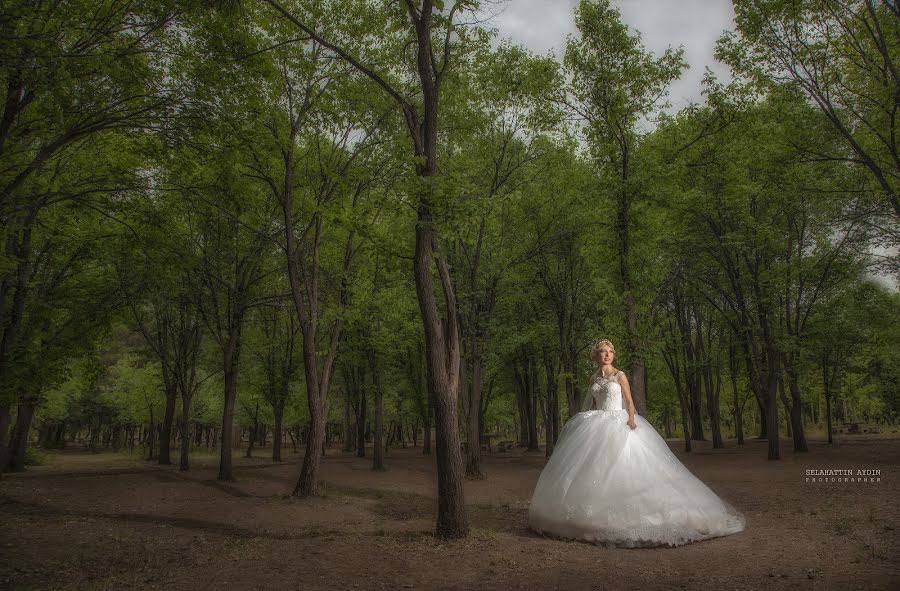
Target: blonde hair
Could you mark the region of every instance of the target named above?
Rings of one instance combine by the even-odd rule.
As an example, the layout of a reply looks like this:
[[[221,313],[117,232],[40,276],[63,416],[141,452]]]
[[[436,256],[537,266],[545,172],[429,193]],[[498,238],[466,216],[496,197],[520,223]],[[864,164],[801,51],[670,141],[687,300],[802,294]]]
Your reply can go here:
[[[615,355],[615,348],[613,344],[610,340],[606,339],[598,339],[594,344],[591,351],[591,355],[592,359],[593,359],[603,346],[608,346],[612,351]]]

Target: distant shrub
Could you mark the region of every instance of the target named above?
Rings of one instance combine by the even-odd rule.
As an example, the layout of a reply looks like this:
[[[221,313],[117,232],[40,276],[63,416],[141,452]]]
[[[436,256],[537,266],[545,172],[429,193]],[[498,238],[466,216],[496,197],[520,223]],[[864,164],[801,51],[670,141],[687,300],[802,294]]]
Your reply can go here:
[[[49,454],[46,451],[35,446],[29,446],[26,448],[25,461],[25,466],[39,466],[47,464]]]

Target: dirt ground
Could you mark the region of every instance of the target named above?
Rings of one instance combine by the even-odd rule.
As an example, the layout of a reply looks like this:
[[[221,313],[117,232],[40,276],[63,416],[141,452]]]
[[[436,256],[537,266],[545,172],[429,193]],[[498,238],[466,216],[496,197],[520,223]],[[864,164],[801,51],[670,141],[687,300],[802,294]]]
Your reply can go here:
[[[17,589],[506,589],[704,589],[900,589],[899,531],[900,519],[900,434],[879,437],[845,436],[834,445],[811,440],[809,454],[793,455],[789,440],[782,441],[783,460],[766,461],[766,444],[752,439],[739,448],[731,439],[721,451],[699,442],[689,456],[671,439],[669,445],[690,470],[747,516],[747,530],[738,534],[673,548],[615,549],[542,538],[527,529],[527,503],[545,460],[542,453],[494,453],[485,455],[486,480],[466,482],[466,492],[472,531],[468,539],[442,543],[432,536],[436,508],[434,460],[418,448],[392,449],[387,453],[388,472],[372,473],[369,460],[331,449],[322,464],[323,496],[298,500],[288,496],[298,470],[298,455],[288,452],[288,462],[273,465],[262,448],[252,460],[235,456],[236,483],[217,483],[215,454],[195,455],[193,469],[186,473],[112,453],[95,455],[73,450],[51,455],[46,465],[0,479],[0,588]],[[880,469],[880,483],[806,482],[806,469]]]

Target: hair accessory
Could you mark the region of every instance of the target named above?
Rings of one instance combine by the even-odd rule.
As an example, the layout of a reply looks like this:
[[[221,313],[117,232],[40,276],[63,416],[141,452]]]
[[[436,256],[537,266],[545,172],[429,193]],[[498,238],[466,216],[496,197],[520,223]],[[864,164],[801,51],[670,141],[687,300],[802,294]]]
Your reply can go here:
[[[611,341],[607,339],[598,339],[594,344],[591,351],[598,351],[602,346],[606,345],[610,347],[615,352],[615,347]]]

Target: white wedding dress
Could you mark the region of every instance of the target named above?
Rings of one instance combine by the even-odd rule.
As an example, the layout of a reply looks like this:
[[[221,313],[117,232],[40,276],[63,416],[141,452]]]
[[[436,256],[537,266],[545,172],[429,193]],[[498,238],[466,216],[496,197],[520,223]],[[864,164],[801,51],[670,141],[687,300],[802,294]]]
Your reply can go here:
[[[674,546],[740,532],[745,528],[745,517],[719,497],[681,463],[649,422],[635,414],[636,430],[627,426],[628,414],[624,407],[618,373],[610,378],[599,378],[591,387],[594,410],[577,413],[565,425],[558,442],[536,485],[529,508],[529,522],[532,529],[548,536],[589,541],[618,547]]]

